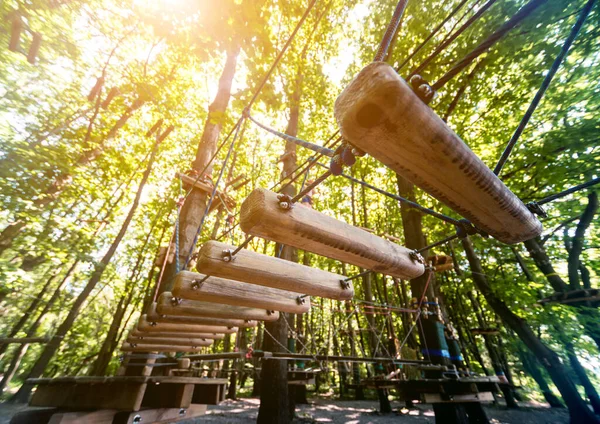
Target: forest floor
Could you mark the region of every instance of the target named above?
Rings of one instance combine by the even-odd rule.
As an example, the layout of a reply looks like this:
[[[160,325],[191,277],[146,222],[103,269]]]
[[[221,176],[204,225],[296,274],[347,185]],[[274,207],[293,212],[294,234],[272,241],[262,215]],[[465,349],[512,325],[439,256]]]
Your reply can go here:
[[[373,400],[359,401],[342,401],[327,399],[311,399],[311,405],[299,405],[296,411],[295,423],[346,423],[350,424],[375,423],[404,423],[408,424],[431,423],[435,422],[433,411],[430,405],[419,405],[414,409],[401,411],[403,404],[396,402],[392,402],[392,406],[395,412],[388,414],[381,414],[377,412],[378,402]],[[551,409],[545,405],[527,402],[518,410],[509,410],[502,406],[485,406],[492,424],[566,424],[570,421],[566,410]],[[217,406],[210,406],[208,412],[204,417],[186,421],[185,424],[217,423],[228,424],[256,422],[256,418],[258,414],[259,400],[255,398],[247,398],[234,401],[228,400]],[[0,404],[0,424],[8,424],[15,413],[27,408],[23,405]]]

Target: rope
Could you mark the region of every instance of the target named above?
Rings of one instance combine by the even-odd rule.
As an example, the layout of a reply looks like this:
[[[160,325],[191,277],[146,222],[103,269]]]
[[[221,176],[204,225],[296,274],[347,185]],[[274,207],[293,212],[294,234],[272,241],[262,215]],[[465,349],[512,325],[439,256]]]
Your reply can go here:
[[[588,0],[581,12],[576,22],[573,26],[569,35],[565,41],[559,53],[556,57],[551,67],[531,103],[529,107],[508,143],[497,164],[493,171],[498,176],[506,162],[533,114],[551,83],[562,62],[566,57],[573,42],[579,33],[596,0]]]
[[[576,192],[595,185],[600,183],[600,177],[599,177],[585,183],[572,187],[559,193],[548,196],[539,201],[535,202],[539,205],[542,205]]]
[[[180,251],[179,240],[180,218],[181,209],[184,202],[178,202],[177,207],[176,225],[175,234],[175,246],[176,252],[175,256],[176,264],[176,272],[178,273],[180,270],[180,262],[179,255]],[[180,176],[179,181],[179,194],[181,197],[182,187],[182,180]],[[170,250],[170,244],[169,247]],[[168,256],[168,251],[167,254]]]
[[[409,74],[409,78],[414,75],[420,73],[436,56],[457,38],[476,21],[481,17],[483,13],[489,9],[497,0],[490,0],[486,3],[470,18],[455,32],[440,43],[432,53],[415,69]]]
[[[437,91],[478,57],[492,46],[511,30],[518,25],[535,10],[549,0],[532,0],[524,6],[512,17],[506,22],[496,31],[476,47],[455,65],[435,83],[431,87],[433,91]]]
[[[457,7],[453,9],[450,13],[426,38],[402,63],[395,69],[397,73],[423,48],[456,13],[466,4],[468,0],[462,0]]]
[[[381,61],[385,59],[387,55],[390,46],[397,32],[403,16],[408,0],[399,0],[394,11],[394,13],[389,23],[387,28],[374,59],[374,61]]]
[[[262,124],[256,120],[250,115],[247,117],[254,123],[261,128],[287,141],[306,148],[311,150],[315,152],[329,157],[333,157],[334,150],[297,138],[278,131],[268,127]]]

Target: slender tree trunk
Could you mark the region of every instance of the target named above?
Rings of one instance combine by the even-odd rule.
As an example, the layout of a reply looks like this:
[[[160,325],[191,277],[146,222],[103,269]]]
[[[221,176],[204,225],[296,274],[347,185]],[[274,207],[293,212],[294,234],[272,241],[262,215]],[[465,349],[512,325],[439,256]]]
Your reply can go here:
[[[581,364],[576,355],[573,344],[568,341],[565,345],[570,363],[573,370],[577,376],[581,384],[584,388],[586,394],[593,408],[594,412],[598,415],[600,415],[600,398],[593,384],[590,380],[585,369]]]
[[[592,222],[595,215],[599,207],[597,194],[593,191],[591,191],[588,196],[588,203],[577,225],[575,234],[571,241],[571,247],[568,252],[568,266],[569,286],[571,290],[581,289],[581,283],[579,273],[581,265],[580,258],[583,251],[586,231]]]
[[[561,394],[569,410],[572,423],[584,424],[591,423],[596,424],[600,422],[582,399],[569,375],[567,368],[563,365],[558,356],[539,339],[523,319],[514,314],[503,301],[498,298],[492,290],[479,260],[468,237],[462,241],[472,272],[472,278],[479,290],[485,298],[488,304],[507,326],[513,330],[543,365]]]
[[[226,62],[219,80],[218,91],[215,98],[209,107],[209,112],[204,127],[202,137],[198,146],[195,159],[192,164],[193,178],[211,178],[214,163],[211,160],[217,148],[218,141],[231,95],[231,89],[235,73],[240,47],[234,46],[227,53]],[[194,188],[189,194],[180,212],[179,237],[179,265],[183,268],[190,252],[194,247],[194,243],[199,226],[203,218],[208,199],[208,194]],[[177,271],[175,261],[167,266],[160,287],[160,292],[170,291],[174,282],[173,278]],[[199,175],[202,171],[203,175]]]
[[[30,372],[27,378],[37,378],[41,376],[52,358],[60,346],[63,339],[71,329],[78,315],[81,308],[100,280],[106,268],[110,263],[129,227],[140,201],[143,189],[149,177],[158,150],[159,144],[157,139],[151,154],[145,171],[143,175],[131,207],[123,223],[119,232],[106,253],[101,260],[95,267],[87,284],[77,298],[71,308],[68,315],[59,327],[55,335],[45,347],[45,348]],[[27,402],[33,386],[25,383],[11,399],[12,402]]]
[[[561,401],[552,391],[548,384],[537,360],[531,353],[529,350],[519,349],[519,353],[524,369],[537,383],[544,397],[552,408],[565,408],[564,404]]]

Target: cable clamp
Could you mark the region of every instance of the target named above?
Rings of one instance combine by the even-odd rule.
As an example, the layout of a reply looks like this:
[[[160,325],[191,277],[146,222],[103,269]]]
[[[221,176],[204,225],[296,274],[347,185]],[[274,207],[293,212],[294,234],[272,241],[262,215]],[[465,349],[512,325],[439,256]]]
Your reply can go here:
[[[149,323],[150,325],[150,326],[154,327],[158,324],[154,321],[153,321]]]
[[[351,287],[351,282],[343,279],[340,280],[340,285],[343,290],[350,289]]]
[[[229,249],[227,249],[222,251],[222,258],[224,262],[231,262],[233,261],[235,257],[233,254],[233,250]]]
[[[180,305],[182,303],[182,299],[177,297],[172,297],[170,303],[171,301],[171,305],[175,307],[176,306]]]
[[[293,206],[292,198],[289,195],[285,194],[278,194],[277,196],[279,207],[284,210],[290,210]]]
[[[423,257],[417,250],[414,250],[409,253],[409,255],[410,259],[414,262],[419,262],[417,263],[425,264],[425,261]]]
[[[193,290],[199,290],[203,284],[205,282],[201,279],[196,279],[192,281],[191,288]]]
[[[547,213],[543,208],[541,205],[534,201],[526,204],[527,209],[532,213],[539,216],[543,218],[547,218],[548,217]]]
[[[415,93],[424,103],[429,104],[434,97],[435,96],[435,92],[431,86],[422,76],[418,75],[413,75],[409,81],[412,88]]]

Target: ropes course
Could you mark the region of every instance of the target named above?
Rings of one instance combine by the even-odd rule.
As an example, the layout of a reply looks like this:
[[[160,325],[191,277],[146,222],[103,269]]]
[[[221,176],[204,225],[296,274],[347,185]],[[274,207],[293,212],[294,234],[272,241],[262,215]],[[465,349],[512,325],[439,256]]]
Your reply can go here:
[[[252,109],[318,2],[311,1],[255,88],[239,116],[202,167],[177,177],[179,199],[173,212],[160,210],[151,225],[175,212],[174,232],[159,262],[160,270],[148,308],[123,343],[123,370],[151,367],[172,369],[173,384],[185,384],[173,376],[204,371],[204,364],[222,361],[289,361],[289,373],[303,373],[302,378],[327,370],[326,362],[367,363],[373,366],[369,387],[400,387],[409,381],[402,374],[407,366],[424,370],[423,385],[439,378],[447,388],[450,379],[461,387],[460,395],[471,396],[478,392],[477,383],[502,383],[501,379],[476,381],[475,388],[465,389],[471,374],[465,367],[450,320],[437,297],[432,300],[434,273],[454,270],[453,256],[426,254],[435,248],[479,234],[506,244],[519,243],[541,235],[545,204],[600,183],[599,177],[525,205],[499,178],[515,147],[591,12],[595,0],[588,0],[492,172],[428,105],[443,87],[527,19],[533,20],[536,12],[548,0],[531,0],[430,84],[422,75],[441,53],[486,14],[498,0],[484,2],[456,31],[455,27],[479,4],[478,0],[459,18],[437,46],[404,79],[399,75],[469,2],[461,0],[395,68],[385,62],[399,32],[408,0],[399,0],[372,61],[349,82],[335,102],[334,118],[338,128],[325,142],[319,144],[274,129],[252,117]],[[312,209],[311,193],[331,177],[341,177],[409,208],[453,226],[453,232],[440,240],[411,249],[395,243],[391,237],[380,236]],[[237,212],[228,206],[226,169],[233,176],[236,151],[243,142],[248,121],[276,138],[311,151],[308,158],[281,176],[269,189],[254,187]],[[450,209],[453,217],[378,187],[344,172],[367,154]],[[285,259],[284,247],[309,252],[344,264],[338,273]],[[182,212],[192,201],[194,190],[202,190],[202,212],[191,243],[183,242]],[[215,340],[256,327],[252,342],[238,347],[240,352],[206,353]],[[386,303],[377,303],[363,288],[363,299],[355,298],[354,281],[368,279],[374,274],[381,274]],[[214,240],[204,241],[203,232],[208,216],[219,202],[219,212],[227,211],[229,226]],[[419,296],[411,301],[396,286],[398,302],[388,303],[387,278],[420,282]],[[590,307],[599,305],[597,290],[587,290],[576,296],[565,295],[544,299],[542,303],[571,303]],[[304,319],[306,327],[299,330],[293,316],[309,316],[312,307],[320,308],[323,321],[328,314],[327,346],[316,339],[326,324]],[[360,343],[352,339],[353,350],[358,345],[361,355],[346,355],[336,341],[343,332],[360,335]],[[276,243],[275,257],[246,248],[257,238]],[[159,132],[164,123],[161,119],[147,132],[157,140],[152,155],[174,127]],[[206,383],[196,378],[186,384],[215,386],[203,400],[225,390],[223,378]],[[401,338],[396,336],[393,313],[409,320]],[[90,94],[99,110],[104,72]],[[417,335],[422,349],[412,358],[402,357]],[[69,385],[69,380],[35,380],[43,394],[51,384]],[[144,374],[137,383],[171,384],[167,380]],[[265,352],[257,342],[259,331],[274,349]],[[235,246],[233,234],[239,227],[247,236]],[[219,161],[220,167],[215,181],[205,174]],[[99,381],[78,380],[79,387],[91,387]],[[324,168],[313,181],[308,179],[309,171]],[[182,357],[161,356],[152,352],[177,352]],[[352,276],[346,273],[346,263],[360,271]],[[305,370],[303,362],[315,362],[317,370]],[[373,344],[365,350],[362,331]],[[103,103],[109,102],[118,94],[111,90]],[[490,335],[482,327],[471,333]],[[289,334],[288,346],[279,334]],[[169,267],[174,252],[174,273]],[[113,377],[110,384],[119,384],[119,377]],[[223,242],[231,235],[231,244]]]

